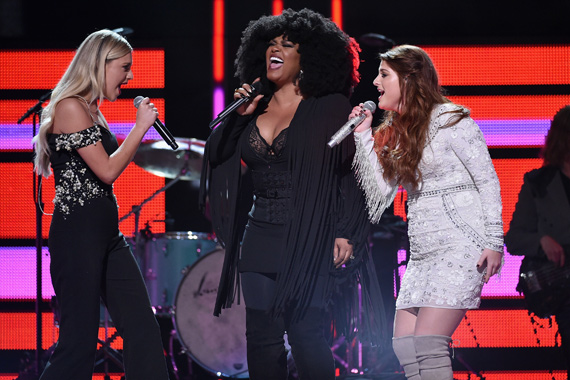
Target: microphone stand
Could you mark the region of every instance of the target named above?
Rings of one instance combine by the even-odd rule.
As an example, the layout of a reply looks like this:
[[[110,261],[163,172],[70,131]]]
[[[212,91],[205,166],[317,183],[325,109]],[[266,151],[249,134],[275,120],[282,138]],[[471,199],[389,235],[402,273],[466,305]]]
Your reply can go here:
[[[41,182],[42,180],[41,175],[32,174],[34,175],[33,179],[36,221],[36,301],[35,305],[36,317],[36,342],[35,373],[39,378],[40,372],[40,358],[42,351],[42,325],[41,304],[43,300],[42,291],[42,248],[43,244],[42,223],[42,212],[44,205],[41,198]],[[36,135],[36,125],[37,119],[41,114],[42,109],[40,104],[40,108],[34,113],[33,120],[33,134]]]
[[[44,205],[41,199],[41,184],[42,180],[41,175],[33,174],[33,194],[35,206],[36,220],[36,300],[35,304],[36,322],[36,349],[35,356],[34,375],[39,377],[40,373],[40,367],[42,348],[42,325],[41,304],[43,300],[42,295],[42,248],[43,244],[42,227],[42,212]],[[36,132],[37,118],[41,116],[43,103],[51,96],[52,90],[40,97],[37,103],[26,112],[16,123],[20,124],[33,113],[32,131],[35,138]]]

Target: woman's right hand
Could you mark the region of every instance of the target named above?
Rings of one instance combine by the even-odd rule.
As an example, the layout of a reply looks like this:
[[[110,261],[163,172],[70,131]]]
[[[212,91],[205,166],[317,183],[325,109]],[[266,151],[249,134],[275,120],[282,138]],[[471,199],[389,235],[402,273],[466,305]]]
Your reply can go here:
[[[259,94],[254,98],[247,101],[235,110],[239,115],[243,116],[252,114],[256,108],[259,101],[265,95]],[[240,87],[235,89],[234,94],[234,99],[237,100],[244,97],[248,97],[251,95],[252,89],[251,85],[245,83]],[[254,82],[260,79],[258,77]]]
[[[349,120],[353,118],[357,117],[363,113],[367,116],[366,117],[355,129],[356,132],[362,132],[370,128],[371,128],[372,120],[372,114],[370,110],[366,109],[363,107],[364,103],[361,103],[357,106],[355,106],[349,116]]]
[[[154,123],[158,116],[158,111],[154,104],[150,102],[150,98],[146,97],[141,101],[137,110],[135,127],[139,128],[143,128],[144,132],[146,133]]]
[[[565,265],[565,256],[563,247],[554,239],[548,235],[544,235],[540,240],[540,244],[546,255],[549,260],[558,266],[561,267]]]

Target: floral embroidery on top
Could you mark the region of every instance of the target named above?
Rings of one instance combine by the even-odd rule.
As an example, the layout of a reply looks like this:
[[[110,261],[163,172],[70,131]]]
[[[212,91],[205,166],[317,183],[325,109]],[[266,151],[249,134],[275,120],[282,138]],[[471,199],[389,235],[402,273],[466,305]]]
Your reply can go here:
[[[76,149],[95,144],[102,140],[102,134],[99,126],[95,125],[79,132],[68,134],[61,134],[56,137],[55,144],[56,151],[64,150],[69,153],[69,157],[65,162],[63,168],[54,171],[56,177],[55,196],[54,201],[55,207],[65,215],[69,215],[75,205],[83,206],[87,200],[112,195],[112,185],[106,185],[96,178],[76,151]]]
[[[56,151],[63,149],[70,151],[90,145],[94,145],[102,139],[102,134],[99,125],[93,125],[93,126],[81,131],[73,133],[67,134],[60,134],[56,139]]]

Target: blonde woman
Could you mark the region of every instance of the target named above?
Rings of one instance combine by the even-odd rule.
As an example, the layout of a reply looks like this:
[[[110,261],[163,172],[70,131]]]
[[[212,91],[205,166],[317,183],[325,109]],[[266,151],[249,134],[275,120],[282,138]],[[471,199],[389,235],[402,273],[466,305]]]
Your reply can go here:
[[[373,133],[371,129],[371,113],[357,105],[349,117],[365,112],[367,117],[355,132],[356,152],[354,163],[357,177],[366,193],[369,216],[372,221],[378,221],[383,211],[393,200],[399,184],[408,191],[408,232],[410,243],[410,258],[396,303],[393,348],[409,380],[452,380],[453,374],[448,350],[451,336],[468,310],[479,307],[482,287],[501,267],[503,247],[502,208],[499,183],[482,132],[463,107],[453,104],[441,94],[437,73],[427,53],[416,46],[403,45],[382,54],[379,74],[373,82],[380,94],[378,108],[388,111],[385,120]]]
[[[123,353],[125,372],[129,379],[168,379],[160,332],[140,271],[127,243],[118,228],[118,212],[112,184],[130,163],[143,137],[157,117],[157,110],[148,98],[144,99],[137,112],[135,125],[120,148],[99,108],[104,99],[114,102],[120,94],[122,86],[132,79],[132,48],[124,38],[110,30],[101,30],[88,36],[80,46],[67,70],[52,93],[50,102],[43,111],[39,134],[34,138],[35,150],[35,171],[46,177],[54,172],[56,193],[54,201],[55,206],[49,234],[49,249],[51,257],[51,276],[59,307],[60,323],[58,344],[41,377],[42,380],[54,379],[87,380],[92,378],[97,342],[101,299],[103,300],[118,331],[124,341]]]

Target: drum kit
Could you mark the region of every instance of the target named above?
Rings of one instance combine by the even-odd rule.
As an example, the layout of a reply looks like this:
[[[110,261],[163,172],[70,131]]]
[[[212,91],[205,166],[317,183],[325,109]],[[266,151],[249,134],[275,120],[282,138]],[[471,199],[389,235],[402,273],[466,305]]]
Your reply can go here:
[[[248,378],[245,336],[245,307],[243,303],[224,310],[220,317],[214,317],[213,312],[219,279],[223,264],[224,251],[209,234],[189,231],[156,234],[148,233],[143,235],[138,229],[139,214],[143,205],[180,180],[189,181],[200,180],[205,141],[195,139],[175,138],[179,146],[178,150],[173,150],[163,141],[146,141],[141,144],[134,158],[134,163],[145,170],[158,176],[171,179],[165,186],[157,191],[121,219],[121,221],[134,214],[135,218],[135,236],[131,242],[148,290],[151,303],[158,316],[171,318],[174,329],[171,334],[170,353],[172,365],[177,373],[172,339],[177,339],[185,355],[213,375],[234,378]]]

